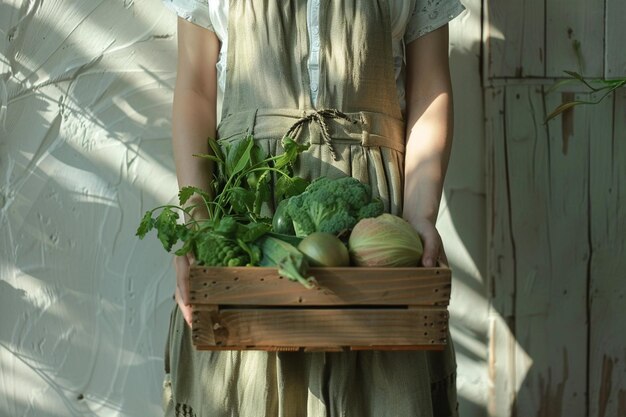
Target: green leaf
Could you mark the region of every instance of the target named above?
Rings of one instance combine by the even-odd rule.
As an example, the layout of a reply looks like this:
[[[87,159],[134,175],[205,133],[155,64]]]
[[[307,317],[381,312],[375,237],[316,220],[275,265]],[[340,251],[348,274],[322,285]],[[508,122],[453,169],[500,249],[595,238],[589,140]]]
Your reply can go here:
[[[239,224],[239,229],[237,233],[238,237],[244,242],[252,242],[258,239],[267,233],[271,230],[271,225],[264,223],[252,223],[248,225]]]
[[[574,101],[563,103],[560,105],[549,114],[546,118],[546,122],[549,121],[554,118],[560,114],[577,105],[582,104],[589,104],[591,103],[587,101],[583,101],[577,100],[579,101]]]
[[[210,160],[219,164],[219,163],[223,162],[221,160],[213,155],[209,154],[205,154],[199,153],[201,154],[193,154],[194,157],[197,157]]]
[[[177,242],[179,230],[177,222],[179,215],[170,208],[169,207],[165,207],[158,216],[155,222],[155,226],[157,230],[157,236],[165,249],[169,252],[174,244]]]
[[[253,208],[255,200],[255,193],[242,187],[234,187],[230,189],[230,204],[235,211],[235,212],[243,214],[250,212]]]
[[[248,255],[250,259],[250,265],[259,265],[262,257],[262,253],[260,248],[257,244],[250,242],[245,242],[240,239],[236,239],[238,244]]]
[[[186,239],[184,243],[179,249],[175,251],[175,255],[182,256],[186,255],[187,254],[193,250],[193,244],[194,240],[192,239]]]
[[[136,236],[138,236],[142,240],[148,232],[154,227],[155,221],[152,217],[152,211],[147,211],[144,215],[136,232]]]
[[[275,160],[274,167],[278,169],[282,169],[282,168],[292,164],[295,162],[299,154],[305,151],[309,148],[310,144],[303,145],[296,142],[292,139],[288,137],[285,137],[282,142],[282,145],[284,152]]]
[[[254,194],[255,198],[253,204],[253,213],[259,215],[261,211],[261,207],[264,202],[269,202],[271,197],[271,188],[269,182],[270,178],[270,171],[265,171],[260,177]]]
[[[585,80],[583,76],[578,73],[574,71],[563,71],[573,78],[577,80],[585,85],[590,89],[597,92],[597,88],[596,88],[589,83],[589,82]]]
[[[260,174],[256,171],[252,171],[254,172],[249,172],[246,176],[246,182],[248,187],[253,190],[256,189],[259,180]]]
[[[179,202],[181,206],[185,204],[189,199],[193,195],[197,193],[198,194],[203,197],[205,201],[210,199],[209,198],[208,194],[203,190],[197,187],[193,186],[186,186],[181,188],[178,194]]]
[[[251,150],[251,155],[250,159],[251,165],[255,166],[262,163],[262,162],[266,160],[267,156],[263,149],[257,144],[255,142]],[[267,166],[267,162],[263,165]]]
[[[295,236],[283,234],[276,233],[271,231],[267,234],[270,236],[288,243],[297,248],[297,247],[303,239],[304,237]]]
[[[219,224],[217,224],[215,228],[215,232],[228,236],[235,234],[238,228],[238,223],[232,216],[227,216],[220,219]]]
[[[277,201],[294,196],[300,194],[304,191],[309,184],[309,181],[303,178],[299,177],[294,177],[282,176],[276,181],[275,192],[275,197]]]
[[[211,150],[212,150],[215,157],[217,159],[223,163],[224,161],[224,156],[221,148],[217,140],[213,138],[209,137],[211,138],[208,138],[208,144]]]
[[[231,177],[243,170],[250,161],[251,155],[251,150],[254,144],[253,136],[248,136],[234,143],[229,146],[226,161],[226,174]]]

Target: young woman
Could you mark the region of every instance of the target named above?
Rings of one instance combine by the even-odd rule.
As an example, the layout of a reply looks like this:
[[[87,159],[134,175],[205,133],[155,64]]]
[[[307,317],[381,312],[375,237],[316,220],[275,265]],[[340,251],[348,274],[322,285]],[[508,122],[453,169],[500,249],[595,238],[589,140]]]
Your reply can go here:
[[[263,0],[232,1],[202,0],[163,0],[178,13],[178,65],[173,107],[173,145],[178,183],[209,189],[211,167],[206,160],[193,157],[193,153],[208,153],[206,137],[235,140],[249,131],[268,153],[280,152],[280,139],[297,121],[303,124],[296,139],[312,145],[299,159],[298,173],[306,177],[351,175],[372,185],[373,192],[382,198],[388,211],[403,216],[415,227],[425,244],[423,265],[432,266],[445,255],[435,225],[452,139],[452,97],[448,64],[448,21],[464,10],[458,0]],[[331,353],[211,352],[194,351],[188,325],[191,316],[187,283],[190,258],[176,257],[176,305],[172,313],[166,356],[165,408],[167,417],[208,417],[411,417],[456,416],[455,363],[451,340],[445,352],[394,352],[380,351]],[[318,124],[321,119],[328,125],[331,138],[325,138]],[[328,108],[340,111],[348,117],[340,117]]]

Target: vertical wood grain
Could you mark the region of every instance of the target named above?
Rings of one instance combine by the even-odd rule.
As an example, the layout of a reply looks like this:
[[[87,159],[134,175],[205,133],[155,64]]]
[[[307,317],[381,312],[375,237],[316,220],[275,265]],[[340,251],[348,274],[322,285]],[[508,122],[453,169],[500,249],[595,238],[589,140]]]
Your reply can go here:
[[[548,0],[546,4],[546,77],[560,77],[564,76],[563,70],[577,71],[588,77],[602,77],[604,73],[604,0]]]
[[[625,23],[626,11],[626,1],[622,0],[606,0],[606,20],[605,37],[606,41],[605,58],[605,78],[626,77],[626,54],[624,44],[624,39],[626,39],[626,27]]]
[[[613,100],[606,100],[590,109],[591,116],[590,181],[591,235],[592,255],[590,269],[590,321],[591,325],[590,344],[589,388],[590,398],[590,416],[605,417],[615,416],[622,417],[626,415],[626,408],[620,409],[620,397],[626,396],[626,333],[623,319],[626,315],[626,90],[622,89]]]
[[[489,252],[488,277],[491,304],[489,338],[489,369],[490,391],[488,397],[488,414],[493,417],[510,415],[515,400],[516,386],[512,378],[515,374],[515,351],[517,344],[515,338],[515,255],[510,226],[510,209],[508,194],[509,186],[504,118],[504,88],[487,88],[484,93],[485,101],[487,160],[487,187],[489,198],[487,208]]]
[[[544,22],[544,0],[518,0],[514,1],[486,0],[487,13],[488,19],[485,30],[487,69],[489,78],[500,78],[543,77],[545,73],[545,62],[544,39],[545,35]]]
[[[587,343],[586,312],[588,245],[588,127],[584,115],[550,124],[548,131],[543,123],[545,115],[544,94],[540,86],[511,86],[506,90],[506,131],[508,155],[512,234],[515,245],[516,275],[516,338],[526,356],[516,355],[516,378],[521,385],[517,398],[516,411],[519,416],[533,415],[554,417],[579,415],[585,406]],[[561,99],[560,93],[546,97],[550,109]]]

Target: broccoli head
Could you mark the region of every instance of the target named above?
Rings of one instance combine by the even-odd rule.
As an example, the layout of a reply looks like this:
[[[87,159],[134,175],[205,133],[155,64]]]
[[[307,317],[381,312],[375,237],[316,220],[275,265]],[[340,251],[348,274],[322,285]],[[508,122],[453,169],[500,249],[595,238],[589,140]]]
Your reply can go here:
[[[337,179],[330,179],[326,177],[322,177],[312,182],[303,193],[289,198],[286,207],[287,214],[292,219],[296,236],[305,236],[314,232],[325,232],[336,234],[353,228],[360,219],[368,217],[376,217],[384,212],[383,202],[378,199],[372,199],[370,186],[352,177],[344,177]]]
[[[203,233],[195,243],[196,249],[195,254],[197,262],[202,265],[211,266],[226,266],[230,267],[237,266],[244,266],[250,261],[249,257],[245,251],[236,241],[225,237],[215,233]]]

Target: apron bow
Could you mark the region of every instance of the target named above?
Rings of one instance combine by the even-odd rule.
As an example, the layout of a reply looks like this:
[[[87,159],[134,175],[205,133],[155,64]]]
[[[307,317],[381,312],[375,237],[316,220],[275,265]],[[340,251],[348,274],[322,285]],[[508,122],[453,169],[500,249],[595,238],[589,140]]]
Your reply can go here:
[[[332,139],[329,133],[326,119],[342,119],[348,121],[353,124],[357,124],[359,122],[351,118],[344,113],[336,109],[322,109],[304,115],[294,123],[283,137],[283,139],[288,136],[293,137],[297,136],[301,130],[303,125],[310,122],[315,122],[320,126],[322,138],[323,138],[324,142],[328,147],[333,160],[338,160],[335,150],[332,143]]]

